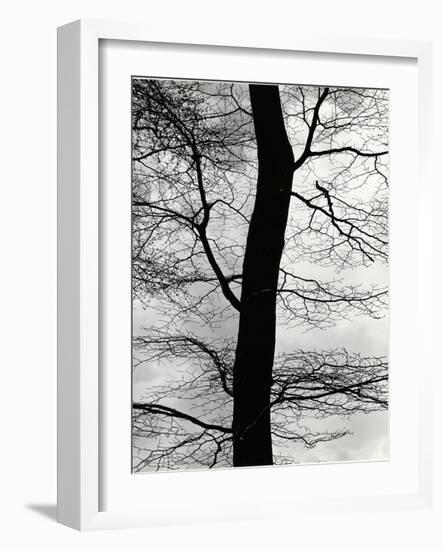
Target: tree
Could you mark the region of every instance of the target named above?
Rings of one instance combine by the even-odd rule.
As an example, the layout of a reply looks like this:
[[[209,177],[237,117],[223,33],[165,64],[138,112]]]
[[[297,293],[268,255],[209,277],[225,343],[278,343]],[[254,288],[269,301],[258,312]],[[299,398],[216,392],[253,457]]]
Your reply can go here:
[[[381,90],[169,81],[133,79],[133,290],[135,307],[149,307],[151,326],[134,338],[134,370],[147,364],[184,373],[166,384],[155,386],[148,397],[133,403],[135,472],[146,468],[171,468],[189,465],[258,465],[292,461],[284,446],[298,441],[308,446],[347,435],[346,429],[330,432],[313,430],[314,419],[387,408],[387,363],[385,357],[366,357],[340,349],[324,351],[295,349],[276,352],[276,331],[279,323],[326,329],[341,319],[362,315],[379,318],[385,314],[387,291],[383,286],[346,282],[348,271],[371,270],[387,261],[387,95]]]

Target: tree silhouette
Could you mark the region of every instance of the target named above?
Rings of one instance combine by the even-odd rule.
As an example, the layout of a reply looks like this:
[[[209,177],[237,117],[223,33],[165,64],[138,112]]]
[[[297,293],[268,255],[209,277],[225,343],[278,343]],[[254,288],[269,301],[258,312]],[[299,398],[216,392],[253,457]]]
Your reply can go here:
[[[239,466],[294,462],[291,445],[298,442],[310,447],[349,434],[345,429],[330,432],[313,428],[323,418],[387,409],[387,360],[383,357],[367,357],[341,349],[326,350],[276,349],[276,332],[281,325],[328,330],[337,322],[361,315],[378,319],[384,316],[388,297],[385,285],[365,284],[349,274],[378,269],[387,262],[387,191],[387,139],[388,113],[387,92],[380,90],[160,80],[133,78],[133,309],[146,308],[151,322],[133,338],[134,371],[147,365],[162,373],[162,384],[150,384],[147,395],[133,404],[134,470],[230,465]]]

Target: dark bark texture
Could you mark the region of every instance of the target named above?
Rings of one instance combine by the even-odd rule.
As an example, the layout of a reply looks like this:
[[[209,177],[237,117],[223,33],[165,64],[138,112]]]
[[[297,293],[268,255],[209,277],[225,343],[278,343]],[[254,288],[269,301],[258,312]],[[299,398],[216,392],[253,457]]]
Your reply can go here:
[[[284,239],[287,222],[294,165],[293,152],[286,133],[282,112],[278,86],[270,85],[250,85],[250,93],[257,145],[258,165],[257,191],[253,213],[250,222],[243,266],[239,328],[234,369],[234,413],[233,422],[234,444],[234,466],[273,465],[270,413],[270,395],[275,347],[276,313],[276,298],[280,263],[284,245]]]

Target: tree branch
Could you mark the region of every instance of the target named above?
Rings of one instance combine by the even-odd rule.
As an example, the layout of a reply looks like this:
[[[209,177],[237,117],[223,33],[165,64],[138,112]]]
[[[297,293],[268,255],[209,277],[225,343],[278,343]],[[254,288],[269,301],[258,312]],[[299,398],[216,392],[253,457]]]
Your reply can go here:
[[[329,88],[325,88],[319,98],[315,106],[312,118],[311,124],[309,125],[309,129],[308,134],[303,152],[294,165],[294,171],[300,168],[306,160],[310,155],[311,151],[310,150],[312,143],[316,127],[318,123],[319,117],[319,113],[321,106],[326,98],[329,92]]]
[[[319,151],[310,151],[308,157],[316,157],[328,155],[338,153],[347,152],[352,153],[358,156],[367,157],[379,157],[388,154],[388,151],[384,151],[373,153],[369,152],[361,151],[353,147],[342,147],[338,148],[332,148],[327,150]]]
[[[188,414],[164,405],[144,403],[133,403],[132,407],[136,410],[140,410],[145,412],[148,414],[162,414],[166,416],[186,420],[194,424],[207,430],[214,430],[226,433],[232,433],[232,429],[218,425],[204,422]]]

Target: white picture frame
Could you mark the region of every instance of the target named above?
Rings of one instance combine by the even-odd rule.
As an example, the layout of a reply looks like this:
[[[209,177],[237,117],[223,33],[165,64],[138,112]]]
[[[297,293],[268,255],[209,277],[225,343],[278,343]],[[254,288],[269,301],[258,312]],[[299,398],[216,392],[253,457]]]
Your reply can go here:
[[[78,21],[59,28],[58,38],[58,183],[59,187],[58,204],[58,294],[58,519],[60,523],[82,530],[249,518],[259,518],[268,513],[265,502],[252,501],[247,509],[241,505],[225,511],[204,504],[187,509],[183,502],[158,508],[129,506],[125,503],[110,510],[102,510],[100,485],[103,481],[101,454],[105,448],[102,443],[101,371],[100,350],[100,226],[99,162],[100,148],[99,115],[99,44],[101,40],[174,44],[193,44],[204,50],[209,47],[232,47],[232,53],[247,48],[281,53],[293,51],[358,56],[381,56],[395,59],[412,58],[418,66],[418,148],[420,188],[431,193],[429,172],[431,47],[425,42],[378,40],[300,35],[295,38],[253,37],[250,32],[244,38],[227,36],[221,31],[219,36],[187,36],[186,29],[171,36],[157,35],[143,25],[97,21]],[[431,462],[431,404],[427,392],[431,363],[431,330],[420,332],[420,343],[424,349],[423,367],[417,379],[418,470],[410,485],[415,489],[378,495],[340,496],[303,498],[303,511],[326,509],[331,506],[342,511],[358,508],[364,510],[402,508],[418,508],[430,506],[432,489]],[[171,481],[170,474],[155,474],[157,491],[164,482],[170,487],[191,473],[176,473]],[[281,516],[302,504],[298,499],[285,498],[284,511],[273,504],[276,515]],[[419,212],[423,235],[431,235],[432,219]],[[430,266],[431,248],[422,247],[419,265]],[[420,315],[431,318],[431,300],[421,300]],[[235,472],[237,484],[240,475],[255,484],[254,472]],[[279,478],[281,484],[289,470],[280,469]],[[427,276],[422,266],[421,278]],[[430,298],[433,289],[427,288]]]

